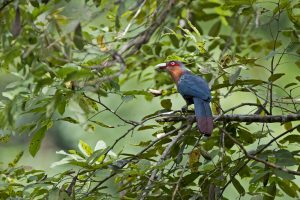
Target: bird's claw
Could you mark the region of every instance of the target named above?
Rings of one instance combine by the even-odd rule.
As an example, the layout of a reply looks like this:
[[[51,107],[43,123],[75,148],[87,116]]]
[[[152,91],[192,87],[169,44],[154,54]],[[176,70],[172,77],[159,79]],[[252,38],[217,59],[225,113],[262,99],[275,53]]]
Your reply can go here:
[[[186,105],[181,108],[181,112],[184,114],[188,112],[188,106]]]

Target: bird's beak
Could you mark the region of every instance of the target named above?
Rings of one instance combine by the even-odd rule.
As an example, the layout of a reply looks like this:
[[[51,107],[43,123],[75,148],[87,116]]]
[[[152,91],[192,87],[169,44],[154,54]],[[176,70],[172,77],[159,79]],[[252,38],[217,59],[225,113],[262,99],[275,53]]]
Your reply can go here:
[[[167,66],[166,63],[161,63],[155,66],[155,70],[160,71],[165,70]]]

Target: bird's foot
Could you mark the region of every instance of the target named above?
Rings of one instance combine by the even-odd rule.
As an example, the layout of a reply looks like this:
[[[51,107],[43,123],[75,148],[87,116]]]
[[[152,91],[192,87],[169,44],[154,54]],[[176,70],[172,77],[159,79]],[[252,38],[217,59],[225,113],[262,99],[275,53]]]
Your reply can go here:
[[[186,114],[188,111],[188,105],[186,105],[182,107],[181,110],[182,114]]]

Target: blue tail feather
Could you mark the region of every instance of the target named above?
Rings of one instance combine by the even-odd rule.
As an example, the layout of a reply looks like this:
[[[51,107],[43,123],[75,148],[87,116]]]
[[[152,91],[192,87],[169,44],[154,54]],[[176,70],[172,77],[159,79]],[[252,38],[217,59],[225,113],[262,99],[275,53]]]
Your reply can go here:
[[[203,133],[204,135],[209,136],[211,135],[213,128],[213,119],[209,101],[205,101],[199,98],[194,97],[193,99],[194,103],[195,111],[196,118],[199,131]]]

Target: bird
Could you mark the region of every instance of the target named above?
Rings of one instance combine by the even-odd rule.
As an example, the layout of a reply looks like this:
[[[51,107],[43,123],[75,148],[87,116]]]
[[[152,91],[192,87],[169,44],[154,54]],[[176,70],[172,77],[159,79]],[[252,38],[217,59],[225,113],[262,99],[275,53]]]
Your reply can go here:
[[[182,108],[185,109],[191,104],[194,104],[194,108],[195,112],[196,120],[199,131],[207,137],[211,136],[213,129],[213,119],[212,112],[210,106],[211,96],[211,92],[209,87],[206,81],[201,77],[194,74],[188,70],[182,62],[178,61],[169,61],[169,62],[157,64],[155,68],[159,71],[167,71],[171,76],[177,86],[178,91],[186,101],[187,105]]]

